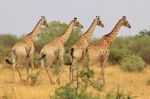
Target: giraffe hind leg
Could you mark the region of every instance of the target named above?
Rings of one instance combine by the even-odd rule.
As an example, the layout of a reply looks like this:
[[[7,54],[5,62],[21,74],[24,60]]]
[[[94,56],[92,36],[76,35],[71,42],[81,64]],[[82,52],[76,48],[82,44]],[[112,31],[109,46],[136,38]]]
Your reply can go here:
[[[18,66],[16,66],[16,69],[17,71],[21,82],[23,82],[22,75],[20,71]]]
[[[51,84],[54,85],[55,84],[52,79],[49,73],[49,68],[46,68],[45,66],[45,70],[49,78]]]
[[[64,49],[61,49],[59,53],[58,59],[59,59],[60,64],[61,68],[60,66],[61,70],[57,77],[56,81],[59,80],[62,75],[64,71],[64,58],[63,60],[64,53]]]

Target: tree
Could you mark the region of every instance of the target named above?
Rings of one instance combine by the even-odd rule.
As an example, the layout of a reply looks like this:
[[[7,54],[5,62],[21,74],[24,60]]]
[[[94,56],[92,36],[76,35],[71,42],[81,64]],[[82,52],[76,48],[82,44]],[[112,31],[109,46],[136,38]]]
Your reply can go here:
[[[63,23],[59,21],[54,21],[47,23],[49,24],[48,28],[41,28],[40,33],[40,37],[38,43],[39,41],[38,45],[41,46],[45,45],[45,44],[50,42],[58,36],[65,32],[66,29],[68,25],[65,23]],[[69,47],[75,43],[79,38],[81,34],[81,30],[77,28],[74,28],[68,41],[65,45],[65,47]]]
[[[145,29],[141,31],[138,33],[142,36],[146,36],[146,35],[150,36],[150,30]]]
[[[1,34],[0,37],[0,60],[3,60],[7,55],[11,49],[11,48],[18,40],[19,39],[15,36],[10,34]]]

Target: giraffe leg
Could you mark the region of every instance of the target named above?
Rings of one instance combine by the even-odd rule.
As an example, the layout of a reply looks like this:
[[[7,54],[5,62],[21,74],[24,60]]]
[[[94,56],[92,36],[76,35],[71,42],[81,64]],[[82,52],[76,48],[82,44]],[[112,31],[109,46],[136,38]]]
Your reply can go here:
[[[29,68],[30,62],[29,65],[28,64],[26,68],[27,74],[28,76],[29,72]]]
[[[45,56],[43,59],[41,59],[40,63],[41,61],[41,69],[39,71],[44,68],[49,78],[51,84],[54,85],[55,84],[52,79],[49,72],[49,68],[52,64],[54,59],[53,60],[54,56],[49,57],[48,54],[46,58]]]
[[[73,80],[73,74],[74,70],[73,72],[73,66],[74,62],[73,61],[69,68],[69,82],[72,82]]]
[[[27,72],[27,76],[26,79],[27,83],[30,75],[33,71],[34,70],[33,57],[29,57],[29,61],[26,68]],[[31,72],[29,69],[31,66]],[[32,55],[31,54],[31,56],[32,56]]]
[[[12,77],[13,81],[15,81],[15,76],[16,64],[15,59],[12,59],[13,65],[13,79]]]
[[[28,64],[26,68],[27,72],[26,82],[28,82],[30,75],[34,69],[33,67],[29,73],[30,62],[29,65]]]
[[[74,79],[74,70],[78,69],[77,68],[77,59],[75,57],[72,63],[72,64],[71,77],[72,77],[71,80],[72,83]]]
[[[71,80],[71,74],[72,66],[70,64],[69,69],[69,83]]]
[[[33,57],[32,53],[29,57],[29,59],[28,70],[31,66],[31,71],[27,74],[30,75],[34,69]]]
[[[70,54],[70,58],[69,56],[70,60],[71,64],[70,63],[69,70],[69,82],[71,82],[72,76],[72,68],[73,64],[72,66],[73,62],[73,60],[74,60],[72,55]],[[72,52],[68,52],[70,53]]]
[[[47,73],[51,84],[55,84],[52,80],[52,79],[49,73],[49,68],[45,68],[46,73]]]
[[[19,65],[18,63],[16,66],[16,70],[17,70],[21,83],[23,81],[21,72],[20,72],[19,68],[18,64]]]
[[[64,53],[64,49],[61,49],[59,53],[59,56],[58,57],[60,62],[61,70],[59,74],[56,79],[56,82],[58,79],[60,83],[60,78],[64,71],[64,58],[63,60]]]
[[[105,70],[104,69],[105,67],[104,66],[106,65],[108,58],[108,56],[107,56],[103,57],[103,58],[101,62],[101,66],[100,79],[101,80],[103,81],[103,84],[105,84],[105,79],[104,74],[105,76]]]
[[[75,66],[72,66],[71,73],[71,82],[73,82],[74,78],[74,71],[73,67]]]
[[[59,86],[60,84],[60,78],[59,76],[57,80],[56,78],[56,80]],[[57,67],[59,67],[60,63],[60,61],[59,58],[56,64],[57,64]],[[61,68],[62,68],[62,67],[61,66]],[[59,73],[59,75],[60,75],[60,74]]]
[[[71,64],[72,69],[71,70],[71,75],[70,73],[71,77],[71,82],[73,82],[74,78],[74,70],[77,70],[78,68],[77,64],[78,66],[79,65],[78,62],[79,64],[80,60],[84,59],[84,53],[85,55],[84,50],[80,49],[77,49],[75,50],[74,51],[73,57],[74,56],[72,60],[72,66]]]
[[[72,64],[69,68],[69,82],[72,82],[73,81],[73,77],[74,69],[73,71],[73,66]]]

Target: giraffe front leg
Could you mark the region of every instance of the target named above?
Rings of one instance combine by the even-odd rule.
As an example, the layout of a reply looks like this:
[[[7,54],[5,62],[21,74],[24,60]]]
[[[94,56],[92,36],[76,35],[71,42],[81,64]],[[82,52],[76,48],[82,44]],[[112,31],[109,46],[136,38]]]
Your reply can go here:
[[[101,79],[104,85],[105,83],[105,67],[104,66],[106,65],[108,58],[108,56],[107,56],[103,57],[103,58],[101,62],[101,68],[100,77],[100,81]]]
[[[104,63],[102,63],[101,66],[100,79],[101,81],[102,79],[102,83],[105,84],[105,80],[104,75],[105,71],[104,70]]]
[[[77,61],[78,63],[77,58],[74,58],[72,64],[71,75],[72,79],[71,77],[71,82],[75,81],[74,80],[74,71],[77,70]]]

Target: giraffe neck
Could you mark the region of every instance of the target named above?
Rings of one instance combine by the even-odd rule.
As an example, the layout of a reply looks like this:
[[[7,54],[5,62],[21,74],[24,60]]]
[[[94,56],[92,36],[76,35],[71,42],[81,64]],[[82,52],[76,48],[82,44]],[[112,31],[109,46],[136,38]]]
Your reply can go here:
[[[68,26],[68,27],[64,33],[65,34],[63,34],[60,36],[58,37],[61,39],[61,43],[64,44],[66,42],[67,42],[68,39],[71,33],[74,26],[74,21],[71,21],[69,25]]]
[[[109,34],[107,34],[100,39],[99,42],[100,43],[104,43],[108,45],[116,38],[116,36],[120,29],[122,25],[122,21],[120,19],[113,29]]]
[[[40,28],[42,24],[42,19],[40,20],[39,21],[32,31],[32,32],[26,35],[25,37],[26,39],[30,39],[30,40],[34,41],[37,36],[37,33]]]
[[[88,30],[83,34],[84,38],[85,36],[87,40],[90,41],[90,39],[92,35],[94,30],[95,30],[96,24],[96,18],[92,23]]]

